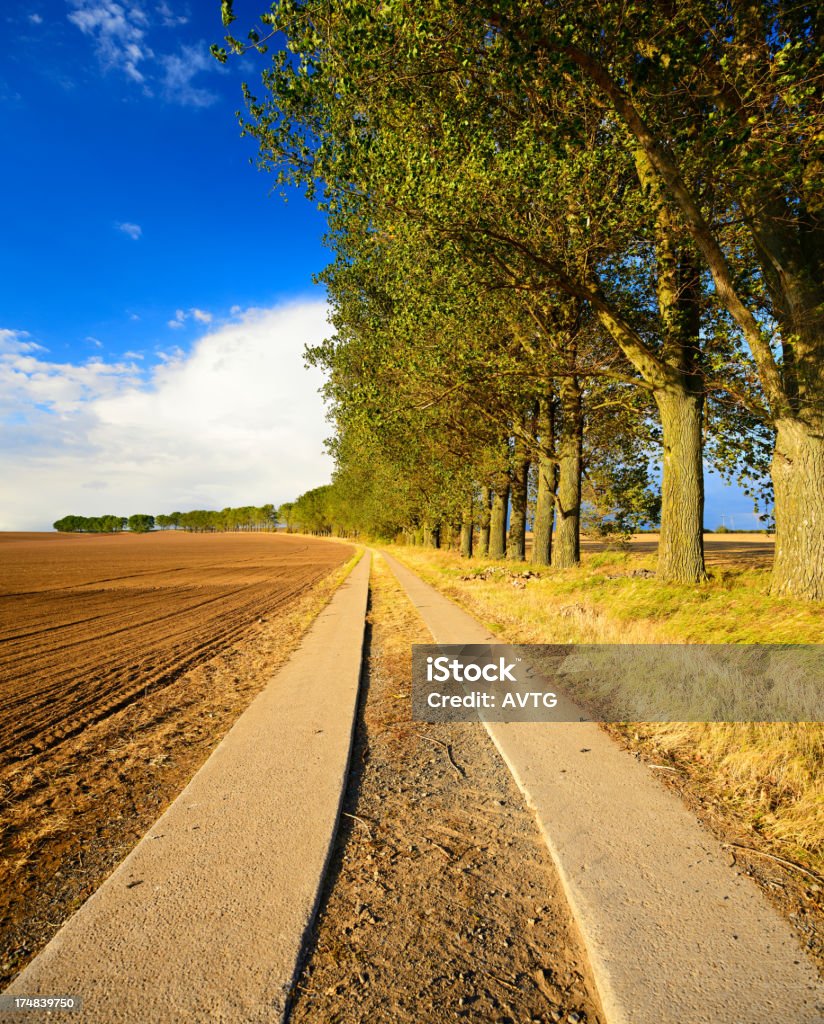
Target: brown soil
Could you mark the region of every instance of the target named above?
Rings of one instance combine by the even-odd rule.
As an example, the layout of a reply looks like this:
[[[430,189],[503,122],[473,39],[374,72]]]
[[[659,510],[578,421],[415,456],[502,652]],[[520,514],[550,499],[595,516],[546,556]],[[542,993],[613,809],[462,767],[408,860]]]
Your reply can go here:
[[[772,565],[775,545],[774,536],[763,534],[730,534],[708,534],[704,536],[705,560],[708,566],[744,565],[748,568],[768,568]],[[633,537],[631,544],[631,551],[639,553],[655,553],[658,548],[658,534],[640,534]],[[584,541],[583,545],[586,550],[598,550],[598,541]]]
[[[278,612],[352,552],[350,548],[301,537],[251,533],[210,535],[170,534],[132,535],[4,535],[0,556],[0,765],[47,749],[134,701],[139,695],[167,683],[238,639],[255,619]]]
[[[284,662],[341,579],[351,547],[308,538],[261,535],[75,537],[0,535],[2,638],[0,642],[0,735],[4,736],[5,760],[0,766],[0,983],[5,983],[44,945],[59,926],[98,886],[184,786],[238,716]],[[60,609],[63,619],[55,623],[50,651],[46,616],[50,608]],[[118,630],[117,615],[133,626]],[[22,637],[33,637],[30,657]],[[18,606],[23,589],[32,600]],[[61,707],[72,722],[60,722]]]
[[[727,533],[729,534],[708,534],[704,535],[705,561],[708,566],[719,567],[734,565],[739,566],[744,565],[748,568],[768,568],[772,565],[775,545],[774,536],[765,534]],[[653,554],[657,552],[659,539],[658,534],[635,534],[630,541],[630,551],[639,554]],[[592,553],[609,550],[611,546],[608,542],[583,537],[581,541],[582,551]],[[531,551],[531,534],[527,533],[527,560]]]
[[[290,1019],[293,1024],[346,1024],[368,1020],[383,1024],[453,1021],[499,1022],[602,1021],[594,991],[587,977],[586,956],[537,824],[481,724],[433,725],[414,722],[409,719],[410,643],[430,643],[432,638],[380,558],[376,559],[373,580],[367,672],[344,814],[308,961],[297,986]]]

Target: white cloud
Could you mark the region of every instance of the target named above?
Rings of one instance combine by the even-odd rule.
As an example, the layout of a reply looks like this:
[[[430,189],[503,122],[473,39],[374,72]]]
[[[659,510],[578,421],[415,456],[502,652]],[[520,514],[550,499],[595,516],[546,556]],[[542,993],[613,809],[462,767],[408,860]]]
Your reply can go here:
[[[166,2],[161,2],[156,9],[162,20],[164,27],[174,27],[187,24],[189,20],[189,14],[176,14]]]
[[[159,350],[155,353],[159,361],[165,364],[177,363],[182,361],[186,354],[182,348],[176,346],[169,351]]]
[[[0,529],[42,529],[63,514],[129,513],[143,509],[156,513],[175,509],[284,501],[328,479],[332,465],[322,446],[330,430],[318,391],[322,381],[320,372],[303,366],[303,345],[319,343],[329,332],[324,302],[298,302],[266,310],[247,310],[238,321],[209,331],[186,354],[178,350],[166,353],[166,361],[144,373],[132,362],[90,361],[82,365],[52,363],[44,359],[21,332],[0,332],[0,417],[4,424],[0,474],[8,483],[0,512]]]
[[[89,343],[93,345],[98,348],[103,348],[103,344],[100,340],[95,337],[91,336],[87,336],[85,340]]]
[[[43,19],[41,15],[35,12],[28,16],[28,20],[35,25],[39,25],[43,23]]]
[[[218,96],[209,90],[194,84],[193,80],[201,71],[216,71],[220,67],[211,56],[205,43],[198,46],[185,46],[176,54],[164,55],[158,58],[163,70],[162,89],[166,100],[185,106],[206,107],[216,102]]]
[[[12,414],[17,422],[34,408],[58,417],[74,414],[81,410],[85,403],[116,392],[135,383],[137,369],[133,364],[121,363],[106,364],[99,356],[92,357],[82,364],[57,363],[43,358],[47,350],[38,344],[25,340],[28,336],[27,332],[0,330],[0,415],[5,418]]]
[[[129,319],[134,322],[140,321],[140,317],[137,313],[134,313],[130,314]]]
[[[129,222],[118,222],[115,226],[116,228],[134,240],[138,240],[142,235],[142,227],[137,224]]]
[[[69,21],[94,42],[99,60],[105,69],[117,69],[141,87],[144,95],[150,97],[160,92],[166,101],[189,107],[208,107],[218,100],[217,94],[194,81],[202,73],[214,73],[223,70],[211,56],[207,42],[181,46],[177,53],[156,52],[147,39],[152,32],[154,45],[160,46],[158,30],[175,30],[189,22],[191,13],[177,11],[165,0],[150,6],[150,16],[140,5],[122,0],[67,0],[72,11],[67,15]]]
[[[22,353],[39,352],[47,352],[46,348],[28,339],[32,336],[27,331],[11,329],[0,329],[0,357]]]
[[[167,321],[167,325],[174,329],[181,328],[189,317],[202,324],[208,324],[212,322],[213,316],[210,312],[193,307],[186,311],[182,309],[176,309],[175,318]]]
[[[119,69],[135,82],[143,84],[146,78],[138,65],[155,56],[144,40],[148,20],[142,8],[135,4],[126,5],[110,0],[68,0],[74,9],[67,17],[80,31],[94,39],[99,57],[105,67]]]

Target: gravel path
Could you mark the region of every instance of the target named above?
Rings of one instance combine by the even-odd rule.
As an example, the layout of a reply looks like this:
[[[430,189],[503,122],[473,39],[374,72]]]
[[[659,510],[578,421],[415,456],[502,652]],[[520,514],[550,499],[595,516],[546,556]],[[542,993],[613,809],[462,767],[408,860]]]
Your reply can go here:
[[[289,1017],[291,1024],[419,1024],[461,1020],[480,1022],[603,1022],[587,976],[586,957],[558,879],[533,818],[481,724],[428,725],[409,720],[410,643],[431,641],[430,635],[379,557],[373,569],[368,660],[343,821],[309,955]]]

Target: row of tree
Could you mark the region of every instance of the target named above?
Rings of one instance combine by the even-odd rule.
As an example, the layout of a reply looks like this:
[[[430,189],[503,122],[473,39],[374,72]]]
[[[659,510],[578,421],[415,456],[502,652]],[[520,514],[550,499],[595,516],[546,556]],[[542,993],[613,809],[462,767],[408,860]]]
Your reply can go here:
[[[330,294],[334,335],[308,356],[327,371],[337,471],[323,504],[339,530],[416,531],[433,544],[445,527],[462,529],[462,550],[522,558],[530,488],[534,488],[534,560],[564,566],[578,562],[582,507],[588,497],[604,523],[652,521],[660,478],[659,576],[668,581],[703,581],[704,462],[743,482],[775,511],[774,593],[824,599],[824,91],[821,6],[806,2],[689,0],[678,4],[528,0],[416,0],[365,5],[355,0],[279,0],[243,42],[228,34],[228,52],[275,49],[258,97],[247,86],[244,131],[258,140],[261,164],[285,184],[300,184],[326,213],[335,260],[322,276]],[[221,0],[225,25],[234,21],[231,0]]]
[[[261,506],[228,507],[219,511],[197,510],[156,515],[138,514],[127,517],[108,515],[98,517],[66,516],[54,523],[54,529],[60,532],[115,533],[128,528],[131,533],[147,533],[156,527],[162,530],[173,529],[191,532],[242,531],[276,530],[280,514],[277,507],[271,504]]]
[[[54,522],[53,527],[57,532],[110,533],[116,533],[121,532],[127,528],[134,533],[143,533],[151,531],[155,525],[155,516],[144,514],[135,514],[129,517],[125,517],[113,515],[105,515],[97,517],[87,517],[75,515],[68,515]]]
[[[160,529],[176,529],[193,532],[259,531],[276,529],[279,521],[279,509],[271,503],[260,506],[227,507],[221,510],[194,510],[186,512],[174,512],[170,514],[157,516],[156,523]]]

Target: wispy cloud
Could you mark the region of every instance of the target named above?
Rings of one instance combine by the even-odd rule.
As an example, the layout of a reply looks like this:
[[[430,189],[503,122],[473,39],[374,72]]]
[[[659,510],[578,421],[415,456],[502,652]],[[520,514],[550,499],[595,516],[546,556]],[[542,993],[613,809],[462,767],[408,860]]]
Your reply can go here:
[[[0,356],[4,356],[35,352],[45,352],[48,350],[37,343],[30,340],[31,336],[29,332],[22,330],[3,328],[0,331]]]
[[[139,65],[153,57],[153,52],[146,42],[147,17],[141,7],[135,4],[124,5],[111,0],[68,0],[73,8],[67,19],[85,34],[94,39],[98,55],[105,67],[119,69],[135,82],[143,84],[146,79]]]
[[[134,240],[138,240],[142,235],[142,228],[140,225],[130,222],[118,222],[115,226],[116,228]]]
[[[27,332],[0,329],[0,417],[7,415],[10,408],[27,411],[33,406],[43,411],[63,415],[75,412],[87,401],[117,392],[136,383],[136,367],[128,362],[106,363],[98,355],[81,364],[60,363],[43,358],[47,350],[29,339]]]
[[[85,340],[89,343],[100,349],[103,348],[103,343],[97,338],[93,336],[87,336]]]
[[[184,14],[174,12],[166,2],[162,2],[156,6],[156,10],[162,21],[163,27],[175,27],[187,24],[190,19],[188,11]]]
[[[178,54],[165,55],[157,58],[163,69],[162,86],[163,95],[167,100],[184,106],[197,107],[208,107],[218,100],[217,94],[193,83],[195,78],[200,72],[216,70],[218,66],[210,54],[204,43],[201,47],[189,46],[183,47]]]
[[[208,324],[212,322],[213,318],[213,314],[207,311],[192,307],[187,312],[182,309],[177,309],[174,318],[167,321],[168,326],[174,329],[181,328],[189,317],[202,324]]]
[[[98,360],[77,365],[53,362],[31,349],[31,338],[16,331],[0,332],[0,417],[4,430],[4,444],[0,454],[0,476],[10,484],[0,510],[0,529],[46,528],[59,515],[147,510],[157,513],[180,507],[219,507],[247,502],[284,501],[328,479],[332,463],[323,452],[323,437],[329,432],[319,391],[321,372],[303,368],[303,345],[319,343],[329,332],[325,303],[305,302],[243,313],[238,322],[207,331],[187,353],[172,350],[165,362],[142,371],[125,357],[113,362]]]
[[[217,101],[219,95],[194,80],[205,73],[217,74],[222,68],[212,59],[207,42],[183,45],[177,52],[161,52],[163,30],[178,29],[190,21],[189,11],[177,11],[165,0],[146,8],[136,3],[114,0],[67,0],[71,10],[67,16],[69,21],[94,42],[98,57],[105,69],[116,69],[141,86],[144,94],[150,96],[160,93],[166,101],[188,107],[208,107]],[[41,17],[31,14],[30,20]]]
[[[43,23],[43,18],[40,14],[35,12],[29,15],[28,19],[32,24],[39,25]]]
[[[0,78],[0,102],[5,106],[10,106],[19,104],[22,100],[22,94],[14,89],[4,80]]]
[[[156,350],[157,359],[163,364],[168,365],[175,363],[180,363],[184,358],[186,354],[182,348],[176,346],[168,350]]]

